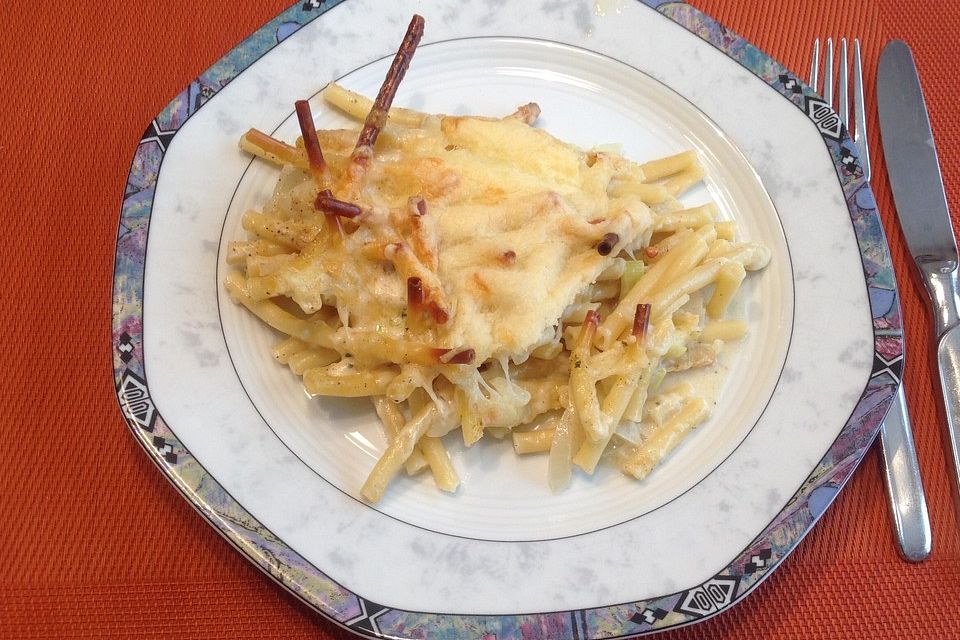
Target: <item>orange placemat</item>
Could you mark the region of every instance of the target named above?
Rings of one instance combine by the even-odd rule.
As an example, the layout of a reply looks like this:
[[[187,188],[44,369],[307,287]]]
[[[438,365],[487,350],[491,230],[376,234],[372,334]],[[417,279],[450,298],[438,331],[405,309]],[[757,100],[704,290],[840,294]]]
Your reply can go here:
[[[6,327],[0,334],[0,422],[7,458],[0,470],[0,542],[6,558],[0,566],[0,638],[178,637],[211,638],[351,638],[282,591],[219,538],[167,484],[128,434],[114,400],[109,339],[112,262],[120,200],[131,158],[146,123],[189,81],[287,4],[289,0],[264,0],[258,3],[133,3],[114,0],[100,3],[14,2],[3,9],[5,32],[0,63],[5,98],[0,113],[0,164],[3,210],[10,234],[0,257]],[[959,637],[960,536],[949,486],[935,371],[930,367],[929,315],[897,229],[876,126],[870,132],[876,163],[874,184],[901,284],[910,361],[905,375],[935,535],[932,559],[917,567],[901,562],[894,551],[876,451],[872,451],[823,520],[769,580],[733,610],[694,627],[666,633],[663,638]],[[799,72],[807,68],[808,44],[815,35],[857,35],[863,39],[866,68],[873,70],[883,41],[898,35],[914,45],[931,110],[950,200],[960,206],[960,135],[953,64],[959,53],[960,12],[948,3],[882,0],[878,3],[696,0],[695,4]],[[872,102],[873,72],[866,78]]]

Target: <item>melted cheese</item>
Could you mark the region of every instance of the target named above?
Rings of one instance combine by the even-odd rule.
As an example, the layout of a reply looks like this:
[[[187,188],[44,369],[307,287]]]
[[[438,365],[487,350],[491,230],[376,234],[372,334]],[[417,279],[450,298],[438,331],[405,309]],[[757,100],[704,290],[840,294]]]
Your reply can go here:
[[[321,301],[334,302],[350,323],[339,334],[348,345],[353,328],[371,329],[395,338],[413,339],[443,348],[474,348],[478,364],[489,358],[523,360],[552,333],[565,309],[612,263],[620,248],[648,240],[652,226],[651,212],[637,197],[613,198],[607,194],[611,182],[636,174],[638,166],[610,153],[590,154],[514,119],[496,120],[472,117],[431,118],[423,129],[396,132],[377,151],[360,200],[369,215],[337,245],[321,238],[305,248],[296,262],[282,273],[286,293],[306,310],[314,310]],[[414,195],[424,197],[435,241],[439,286],[450,316],[447,323],[424,326],[398,319],[407,315],[406,282],[387,260],[368,257],[364,249],[383,241],[381,230],[393,212],[402,212]],[[309,180],[292,187],[286,177],[287,190],[276,195],[274,209],[300,210],[317,195]],[[603,257],[596,249],[599,240],[611,232],[619,237],[618,249]]]

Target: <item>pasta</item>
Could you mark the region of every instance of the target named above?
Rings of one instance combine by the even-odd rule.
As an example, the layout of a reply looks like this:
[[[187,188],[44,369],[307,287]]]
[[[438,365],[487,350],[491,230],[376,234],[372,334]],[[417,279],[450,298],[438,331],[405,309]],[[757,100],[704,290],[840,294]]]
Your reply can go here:
[[[366,501],[378,501],[395,475],[429,470],[442,491],[456,491],[460,481],[444,446],[444,436],[458,430],[466,447],[486,436],[510,437],[518,454],[547,453],[548,485],[558,491],[570,481],[574,466],[591,475],[605,453],[628,475],[645,478],[710,411],[693,385],[662,391],[674,373],[714,363],[725,342],[743,337],[747,324],[725,315],[747,272],[762,269],[771,257],[766,246],[736,240],[735,222],[721,220],[713,203],[686,209],[676,199],[706,175],[693,150],[639,165],[610,150],[580,150],[533,126],[541,109],[532,102],[501,118],[437,115],[392,107],[393,98],[423,33],[423,18],[415,16],[375,101],[331,83],[322,94],[327,104],[363,122],[359,129],[317,130],[307,101],[296,104],[302,137],[291,145],[251,128],[240,140],[241,149],[281,168],[272,199],[242,217],[247,238],[230,243],[226,261],[233,269],[223,284],[230,297],[284,336],[273,350],[274,359],[302,378],[306,391],[319,396],[370,397],[390,442],[360,491]]]

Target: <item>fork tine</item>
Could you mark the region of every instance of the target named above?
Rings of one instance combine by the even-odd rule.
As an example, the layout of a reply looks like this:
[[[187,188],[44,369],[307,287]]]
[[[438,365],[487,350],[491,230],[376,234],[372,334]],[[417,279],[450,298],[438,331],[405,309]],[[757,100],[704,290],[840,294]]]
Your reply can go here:
[[[818,84],[819,59],[820,55],[820,39],[816,38],[814,42],[811,60],[811,66],[809,78],[809,85],[814,91],[819,93]]]
[[[849,94],[848,65],[848,47],[847,40],[845,37],[841,39],[840,48],[840,63],[838,81],[838,112],[844,126],[849,130],[850,121],[849,104],[848,98]]]
[[[863,84],[860,43],[859,39],[854,39],[854,48],[853,91],[855,118],[855,127],[854,140],[858,147],[860,154],[860,163],[864,173],[864,178],[868,183],[871,178],[871,165],[867,133]]]
[[[833,76],[834,54],[834,47],[832,38],[828,38],[826,42],[826,53],[825,66],[823,72],[823,86],[822,95],[827,103],[832,107],[833,105]]]

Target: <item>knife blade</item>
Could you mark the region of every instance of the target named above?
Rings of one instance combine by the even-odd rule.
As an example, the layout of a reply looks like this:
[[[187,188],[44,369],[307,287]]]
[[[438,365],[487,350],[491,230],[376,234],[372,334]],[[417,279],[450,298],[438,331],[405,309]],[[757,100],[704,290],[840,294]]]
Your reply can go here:
[[[905,42],[895,40],[886,45],[879,61],[877,83],[877,100],[882,141],[898,219],[908,247],[920,272],[931,302],[936,332],[936,353],[947,420],[947,435],[954,463],[953,474],[958,491],[954,494],[960,497],[960,319],[958,289],[958,252],[933,135],[919,77],[911,50]]]
[[[916,260],[937,260],[958,263],[958,252],[946,200],[938,158],[923,94],[910,47],[901,41],[892,41],[883,49],[878,68],[877,91],[878,107],[885,158],[901,226],[910,251]]]

